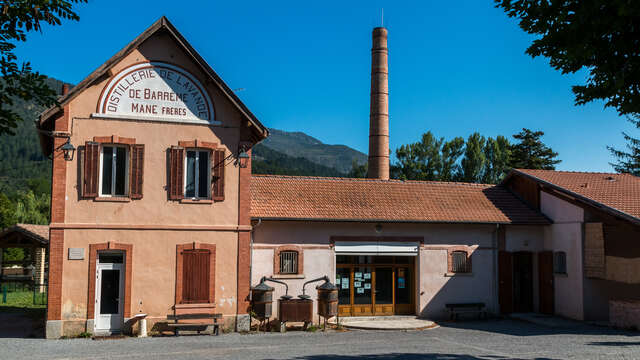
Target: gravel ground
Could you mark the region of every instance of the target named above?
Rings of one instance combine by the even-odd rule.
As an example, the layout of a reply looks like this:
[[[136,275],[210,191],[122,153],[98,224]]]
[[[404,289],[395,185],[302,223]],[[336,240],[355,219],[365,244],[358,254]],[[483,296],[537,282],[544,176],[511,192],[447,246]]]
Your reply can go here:
[[[132,338],[99,341],[82,339],[64,340],[20,339],[0,338],[0,359],[218,359],[290,359],[311,360],[322,359],[345,360],[368,359],[535,359],[640,359],[640,333],[618,331],[606,328],[581,325],[571,329],[553,329],[527,323],[508,320],[493,320],[480,322],[442,323],[440,328],[423,331],[359,331],[316,333],[292,332],[284,334],[226,334],[218,337],[202,336],[163,337],[142,339]]]

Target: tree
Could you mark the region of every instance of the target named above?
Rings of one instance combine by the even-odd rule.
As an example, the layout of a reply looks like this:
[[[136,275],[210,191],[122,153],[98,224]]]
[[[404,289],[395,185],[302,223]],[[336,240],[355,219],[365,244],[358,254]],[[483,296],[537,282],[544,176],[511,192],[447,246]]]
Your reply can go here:
[[[15,211],[14,206],[8,197],[4,194],[0,192],[0,231],[16,224],[17,222],[15,215]]]
[[[391,166],[391,177],[396,179],[411,180],[442,181],[451,181],[460,171],[458,161],[463,152],[464,144],[463,138],[457,137],[449,141],[445,141],[444,138],[437,138],[429,131],[422,135],[421,141],[414,143],[400,146],[396,151],[397,163]]]
[[[562,161],[555,158],[559,155],[540,141],[540,139],[545,133],[541,131],[534,132],[529,129],[523,128],[521,132],[512,136],[520,142],[510,145],[511,156],[509,162],[509,168],[538,169],[554,170],[556,165]]]
[[[353,160],[352,163],[352,168],[350,172],[348,173],[347,177],[352,178],[365,178],[367,177],[368,167],[368,163],[359,164],[357,161]]]
[[[465,143],[463,137],[457,137],[442,144],[441,159],[440,181],[454,181],[457,174],[461,173],[461,169],[458,161],[464,152]]]
[[[632,137],[623,131],[623,136],[627,143],[628,152],[622,150],[618,150],[610,146],[606,147],[617,160],[616,163],[609,163],[614,167],[615,171],[622,173],[628,173],[636,176],[640,176],[640,139]],[[627,119],[634,124],[640,129],[640,119],[634,119],[630,117]]]
[[[33,191],[30,190],[26,192],[18,192],[18,197],[16,201],[15,212],[15,218],[18,223],[22,223],[46,225],[49,224],[50,195],[46,194],[35,195]]]
[[[485,137],[476,132],[468,137],[465,148],[464,155],[461,162],[461,167],[462,171],[458,179],[464,182],[472,182],[476,183],[481,182],[486,160],[486,157],[484,152],[484,148],[486,140]]]
[[[405,180],[438,180],[441,167],[441,155],[440,153],[443,141],[443,138],[438,139],[429,131],[422,135],[421,141],[414,143],[400,146],[396,151],[397,164],[394,168],[394,178]]]
[[[80,19],[72,9],[73,4],[83,2],[87,0],[24,0],[22,1],[6,1],[2,2],[0,13],[0,74],[3,78],[0,82],[0,135],[5,134],[13,135],[18,123],[24,120],[17,111],[10,109],[16,99],[33,102],[38,105],[47,107],[56,103],[56,91],[49,88],[45,82],[45,76],[33,71],[29,62],[24,62],[19,66],[14,50],[17,42],[26,42],[26,33],[33,31],[42,32],[42,23],[54,26],[61,24],[61,19],[76,21]]]
[[[511,156],[511,153],[509,141],[503,136],[499,135],[495,139],[491,138],[487,139],[484,149],[484,152],[486,160],[483,172],[482,182],[489,184],[496,184],[500,182],[509,169],[509,160]]]
[[[581,105],[599,99],[604,100],[607,107],[613,107],[622,115],[640,114],[640,98],[638,94],[640,87],[640,2],[631,0],[494,0],[497,8],[502,8],[510,18],[519,18],[519,26],[527,33],[539,36],[525,52],[533,57],[543,56],[548,58],[551,66],[564,74],[577,72],[583,68],[590,72],[585,85],[572,86],[576,104]]]

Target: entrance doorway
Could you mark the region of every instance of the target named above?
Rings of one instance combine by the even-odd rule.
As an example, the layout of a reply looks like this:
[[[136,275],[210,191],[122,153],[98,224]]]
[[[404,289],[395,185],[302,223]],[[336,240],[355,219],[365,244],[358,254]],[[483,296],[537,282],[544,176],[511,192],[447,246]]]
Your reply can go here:
[[[514,303],[513,307],[515,312],[533,312],[533,257],[531,252],[515,252],[513,255],[513,298]]]
[[[95,331],[100,332],[117,333],[122,329],[123,321],[124,265],[122,253],[99,253],[99,262],[96,267],[95,322]]]
[[[414,281],[415,257],[409,256],[382,256],[336,255],[336,283],[339,288],[339,316],[358,316],[414,314]]]

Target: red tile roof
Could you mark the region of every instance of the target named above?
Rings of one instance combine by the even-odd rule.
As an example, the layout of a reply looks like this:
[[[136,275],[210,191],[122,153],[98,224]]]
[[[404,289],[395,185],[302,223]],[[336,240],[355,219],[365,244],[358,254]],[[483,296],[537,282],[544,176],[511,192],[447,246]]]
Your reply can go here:
[[[273,219],[344,221],[407,222],[420,222],[548,224],[549,220],[539,213],[528,207],[503,186],[460,183],[361,179],[282,176],[274,175],[253,175],[251,185],[251,214],[253,218]]]
[[[527,175],[535,180],[544,182],[555,186],[565,191],[579,196],[591,201],[631,216],[640,219],[640,178],[629,174],[574,172],[546,170],[517,169],[513,172]]]
[[[49,244],[49,225],[24,224],[20,223],[0,231],[0,238],[1,238],[13,232],[20,232],[39,242],[43,244]]]

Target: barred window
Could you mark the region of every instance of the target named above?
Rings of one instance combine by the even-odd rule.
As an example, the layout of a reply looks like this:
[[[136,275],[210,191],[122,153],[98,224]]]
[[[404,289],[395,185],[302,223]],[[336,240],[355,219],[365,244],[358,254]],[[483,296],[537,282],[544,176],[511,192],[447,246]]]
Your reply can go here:
[[[453,251],[452,254],[452,272],[457,273],[467,273],[471,272],[469,264],[467,252],[463,251]]]
[[[564,252],[555,252],[554,255],[553,265],[555,274],[565,274],[567,273],[566,260],[566,253]]]
[[[280,274],[298,274],[298,251],[283,251],[279,253],[280,259]]]

